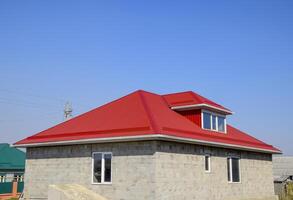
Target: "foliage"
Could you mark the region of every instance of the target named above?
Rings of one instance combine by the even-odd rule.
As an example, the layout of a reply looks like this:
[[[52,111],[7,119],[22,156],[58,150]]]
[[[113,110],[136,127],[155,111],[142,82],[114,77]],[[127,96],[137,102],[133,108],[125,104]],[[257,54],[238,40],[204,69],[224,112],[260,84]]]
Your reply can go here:
[[[280,200],[293,200],[293,182],[288,182],[285,187],[285,189],[283,193],[280,197]]]

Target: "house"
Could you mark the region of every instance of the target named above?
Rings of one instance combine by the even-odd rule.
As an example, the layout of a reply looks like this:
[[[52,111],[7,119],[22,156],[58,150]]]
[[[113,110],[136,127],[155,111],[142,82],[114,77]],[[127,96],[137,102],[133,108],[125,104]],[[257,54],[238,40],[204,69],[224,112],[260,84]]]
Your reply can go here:
[[[7,197],[17,196],[18,194],[22,192],[23,188],[23,181],[25,165],[25,153],[22,151],[13,147],[10,147],[10,145],[6,143],[2,143],[4,144],[0,144],[0,199],[3,199]]]
[[[274,191],[272,165],[272,154],[280,154],[280,150],[253,137],[229,125],[227,117],[233,115],[232,111],[214,102],[191,91],[162,95],[139,90],[39,133],[17,142],[13,146],[26,148],[27,152],[25,184],[24,194],[26,199],[46,199],[49,184],[66,184],[70,183],[79,184],[111,200],[175,200],[187,199],[206,200],[275,199]]]
[[[291,198],[293,198],[293,156],[273,156],[273,166],[274,184],[275,194],[277,194],[280,198],[288,196],[288,192],[291,192]],[[290,184],[292,188],[292,191],[288,191]]]

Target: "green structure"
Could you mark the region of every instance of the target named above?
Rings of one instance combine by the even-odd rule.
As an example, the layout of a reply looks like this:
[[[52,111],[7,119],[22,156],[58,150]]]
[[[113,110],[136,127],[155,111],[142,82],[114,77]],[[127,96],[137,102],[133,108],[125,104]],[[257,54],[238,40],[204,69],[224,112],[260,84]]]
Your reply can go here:
[[[10,145],[6,143],[2,143],[1,145],[0,143],[0,194],[9,193],[11,192],[12,188],[12,182],[14,181],[18,182],[18,189],[17,187],[18,192],[22,192],[23,188],[23,181],[25,165],[25,153],[22,151],[13,147],[10,147]]]

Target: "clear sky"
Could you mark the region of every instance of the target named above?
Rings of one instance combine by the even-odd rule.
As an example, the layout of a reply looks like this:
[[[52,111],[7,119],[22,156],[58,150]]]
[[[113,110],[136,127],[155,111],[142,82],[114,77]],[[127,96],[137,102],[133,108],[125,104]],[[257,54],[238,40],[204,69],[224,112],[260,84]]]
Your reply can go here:
[[[293,105],[293,1],[289,0],[203,1],[173,1],[167,0],[129,1],[93,0],[31,1],[1,0],[0,8],[0,142],[12,143],[62,121],[64,103],[68,100],[72,102],[75,116],[135,90],[142,89],[161,94],[189,90],[195,91],[233,110],[236,113],[228,118],[228,122],[236,127],[280,148],[288,155],[293,155]]]

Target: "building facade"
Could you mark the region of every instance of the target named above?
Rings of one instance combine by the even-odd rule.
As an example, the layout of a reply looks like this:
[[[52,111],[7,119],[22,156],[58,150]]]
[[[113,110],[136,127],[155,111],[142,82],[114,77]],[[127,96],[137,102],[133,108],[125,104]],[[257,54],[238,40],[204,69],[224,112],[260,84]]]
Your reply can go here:
[[[25,153],[22,151],[13,147],[10,147],[10,145],[6,143],[2,143],[4,144],[0,144],[0,199],[2,199],[10,197],[15,197],[17,196],[23,191],[25,163]]]
[[[226,121],[226,114],[232,114],[229,110],[200,96],[179,93],[163,96],[142,91],[138,91],[85,114],[72,119],[45,131],[25,139],[14,145],[27,148],[25,187],[25,199],[46,199],[48,195],[48,187],[52,184],[79,184],[111,200],[206,200],[246,200],[250,199],[271,200],[275,199],[273,182],[272,161],[272,154],[281,152],[279,150],[252,137],[228,125]],[[184,102],[184,105],[171,105],[175,102]],[[192,102],[189,97],[197,102]]]
[[[272,168],[271,155],[267,154],[233,150],[203,146],[191,144],[183,144],[174,142],[156,141],[143,141],[139,142],[133,142],[94,144],[76,145],[56,147],[28,148],[27,157],[26,180],[25,194],[27,199],[46,199],[48,192],[48,186],[51,184],[59,184],[78,183],[100,194],[109,199],[118,200],[122,199],[133,200],[141,199],[150,200],[206,199],[207,200],[231,200],[255,198],[267,200],[271,199],[275,199],[273,185]],[[112,152],[111,173],[111,182],[107,184],[93,184],[92,166],[93,152]],[[234,183],[228,180],[228,167],[227,160],[230,156],[240,158],[240,181]],[[205,170],[205,156],[210,155],[210,171]]]

